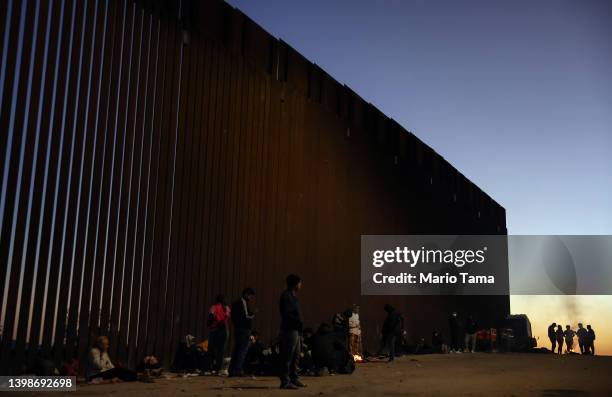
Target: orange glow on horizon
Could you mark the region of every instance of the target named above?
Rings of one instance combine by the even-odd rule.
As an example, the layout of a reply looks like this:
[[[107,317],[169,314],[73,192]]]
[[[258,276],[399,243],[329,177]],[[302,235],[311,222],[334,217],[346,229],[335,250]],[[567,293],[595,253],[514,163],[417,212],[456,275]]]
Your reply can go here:
[[[604,295],[581,296],[547,295],[536,296],[516,295],[511,297],[511,313],[516,314],[527,314],[531,322],[533,335],[537,339],[538,347],[551,347],[547,334],[548,326],[553,322],[561,324],[565,330],[565,325],[569,324],[573,330],[577,330],[577,324],[581,322],[585,326],[591,324],[596,334],[595,347],[595,355],[612,355],[612,319],[610,315],[612,311],[612,296]],[[578,341],[575,337],[573,350],[579,352]]]

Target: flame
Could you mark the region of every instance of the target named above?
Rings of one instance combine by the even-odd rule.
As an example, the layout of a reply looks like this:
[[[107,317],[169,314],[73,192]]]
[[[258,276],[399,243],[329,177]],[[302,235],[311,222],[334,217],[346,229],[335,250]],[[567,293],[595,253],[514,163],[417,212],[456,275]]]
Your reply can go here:
[[[363,357],[362,356],[358,354],[354,354],[353,357],[355,362],[361,362],[363,361]]]

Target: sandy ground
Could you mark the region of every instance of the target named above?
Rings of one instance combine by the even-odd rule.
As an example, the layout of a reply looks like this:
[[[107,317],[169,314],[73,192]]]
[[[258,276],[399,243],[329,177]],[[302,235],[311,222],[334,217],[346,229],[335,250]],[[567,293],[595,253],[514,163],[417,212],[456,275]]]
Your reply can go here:
[[[410,356],[401,357],[391,364],[381,362],[359,364],[354,374],[319,377],[303,377],[302,381],[307,384],[307,388],[294,391],[278,389],[278,380],[272,377],[248,378],[193,377],[157,380],[153,383],[131,383],[100,385],[79,385],[76,392],[53,393],[47,392],[43,395],[92,396],[144,396],[148,397],[167,396],[179,397],[202,396],[272,396],[298,395],[303,396],[366,396],[370,397],[383,396],[539,396],[547,397],[592,396],[612,396],[612,357],[570,356],[557,356],[550,354],[476,354]],[[31,393],[20,392],[19,397]]]

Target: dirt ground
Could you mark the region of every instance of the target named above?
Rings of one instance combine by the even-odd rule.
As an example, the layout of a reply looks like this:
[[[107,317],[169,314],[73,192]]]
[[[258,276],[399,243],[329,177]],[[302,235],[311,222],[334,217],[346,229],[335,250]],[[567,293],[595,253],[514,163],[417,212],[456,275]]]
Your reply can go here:
[[[250,378],[193,377],[157,380],[153,383],[131,383],[100,385],[79,385],[76,392],[53,393],[47,392],[43,395],[92,396],[144,396],[148,397],[167,396],[179,397],[202,396],[277,396],[291,395],[308,396],[369,396],[505,396],[509,397],[530,396],[559,397],[612,396],[612,357],[586,356],[558,356],[551,354],[476,354],[405,356],[397,359],[395,363],[389,364],[383,362],[358,364],[355,374],[320,377],[303,377],[302,381],[307,384],[307,388],[294,391],[278,389],[278,379],[270,377]]]

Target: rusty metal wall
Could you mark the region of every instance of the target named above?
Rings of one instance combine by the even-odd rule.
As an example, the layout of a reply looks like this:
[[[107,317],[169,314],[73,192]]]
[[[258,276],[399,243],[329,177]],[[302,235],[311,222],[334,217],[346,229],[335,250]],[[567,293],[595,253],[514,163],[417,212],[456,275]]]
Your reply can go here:
[[[259,311],[255,324],[266,340],[276,335],[278,325],[277,300],[289,272],[299,273],[305,281],[301,298],[308,326],[330,320],[333,313],[360,302],[366,345],[374,350],[383,316],[382,304],[390,300],[404,312],[411,336],[428,335],[433,327],[444,329],[450,310],[469,310],[491,325],[510,311],[508,297],[361,297],[359,291],[359,243],[361,234],[505,234],[505,210],[421,141],[285,44],[268,34],[246,16],[222,2],[87,0],[9,0],[0,2],[0,175],[2,183],[0,201],[1,373],[18,373],[41,356],[59,362],[71,356],[82,357],[96,335],[108,334],[112,341],[111,356],[132,365],[146,354],[158,354],[168,363],[181,336],[190,333],[204,338],[206,311],[218,292],[234,299],[245,286],[256,288]]]

